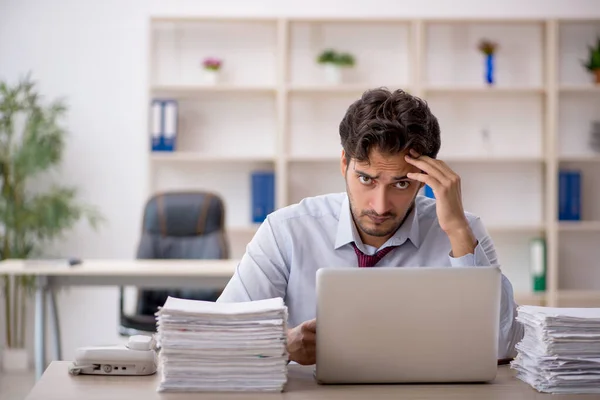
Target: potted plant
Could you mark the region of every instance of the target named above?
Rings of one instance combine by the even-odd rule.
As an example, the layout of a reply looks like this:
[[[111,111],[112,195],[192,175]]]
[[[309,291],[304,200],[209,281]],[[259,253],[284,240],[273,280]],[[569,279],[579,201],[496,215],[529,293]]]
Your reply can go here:
[[[326,79],[327,83],[338,84],[342,81],[342,68],[349,68],[355,65],[355,57],[349,53],[339,52],[332,49],[325,49],[317,58],[317,62],[324,67]]]
[[[593,74],[595,84],[600,84],[600,35],[596,42],[596,46],[588,46],[588,59],[582,61],[583,66],[591,73]]]
[[[28,258],[42,255],[44,245],[57,238],[84,216],[95,228],[102,217],[93,207],[77,203],[77,188],[61,185],[52,185],[43,190],[37,185],[34,190],[33,180],[44,175],[46,183],[49,178],[45,175],[60,163],[65,145],[66,131],[59,121],[67,110],[62,101],[54,101],[46,105],[37,91],[34,83],[27,77],[11,87],[7,82],[0,81],[0,259],[17,258]],[[34,278],[29,276],[18,277],[2,276],[0,282],[4,304],[4,320],[1,325],[5,331],[6,341],[2,354],[3,369],[27,369],[28,359],[25,349],[25,327],[28,295],[33,292]]]
[[[202,65],[204,70],[204,74],[205,82],[211,84],[215,84],[218,82],[219,74],[223,63],[221,59],[213,57],[208,57],[203,60]]]
[[[479,43],[478,48],[480,52],[484,55],[485,59],[485,82],[490,86],[495,83],[494,72],[494,60],[495,54],[498,48],[498,44],[494,42],[487,39],[482,39]]]

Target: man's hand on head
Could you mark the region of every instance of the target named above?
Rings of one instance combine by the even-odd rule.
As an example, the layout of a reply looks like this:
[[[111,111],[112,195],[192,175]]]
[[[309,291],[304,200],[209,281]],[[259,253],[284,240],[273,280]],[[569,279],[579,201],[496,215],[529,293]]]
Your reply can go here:
[[[462,201],[460,177],[444,161],[419,154],[412,150],[405,158],[407,162],[420,169],[424,173],[408,173],[407,177],[429,185],[432,189],[436,198],[436,212],[441,229],[447,234],[450,239],[453,257],[460,257],[473,252],[478,242],[470,227],[464,212]]]
[[[316,319],[311,319],[313,320],[306,321],[294,328],[288,330],[287,335],[287,347],[290,360],[302,365],[311,365],[316,363]]]

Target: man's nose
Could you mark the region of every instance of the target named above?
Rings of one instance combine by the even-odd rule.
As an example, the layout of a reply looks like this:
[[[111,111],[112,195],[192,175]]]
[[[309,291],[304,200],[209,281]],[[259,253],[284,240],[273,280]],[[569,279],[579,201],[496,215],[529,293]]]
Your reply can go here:
[[[382,187],[383,188],[378,188],[375,192],[370,205],[371,207],[377,214],[382,215],[386,214],[390,209],[389,200],[389,196],[387,192],[386,188]]]

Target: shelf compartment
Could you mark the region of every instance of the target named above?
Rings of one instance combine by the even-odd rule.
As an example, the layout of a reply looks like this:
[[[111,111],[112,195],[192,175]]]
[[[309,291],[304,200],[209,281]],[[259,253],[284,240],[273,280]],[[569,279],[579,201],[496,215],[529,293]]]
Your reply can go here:
[[[289,67],[290,75],[289,83],[310,85],[326,83],[326,79],[322,66],[317,63],[317,58],[322,51],[330,48],[340,52],[350,52],[355,58],[356,62],[354,67],[343,71],[344,81],[351,84],[358,83],[370,86],[375,85],[379,86],[384,82],[410,82],[410,62],[411,52],[409,44],[410,24],[399,21],[364,21],[358,24],[354,22],[341,20],[334,21],[328,20],[291,20],[290,24]]]

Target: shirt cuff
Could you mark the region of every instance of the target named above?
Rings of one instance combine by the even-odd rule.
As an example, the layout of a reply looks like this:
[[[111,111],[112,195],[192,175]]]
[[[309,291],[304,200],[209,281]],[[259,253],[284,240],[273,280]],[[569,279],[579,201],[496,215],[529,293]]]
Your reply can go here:
[[[464,267],[485,266],[489,266],[490,263],[481,244],[479,242],[475,248],[474,253],[470,253],[465,255],[461,257],[452,257],[451,252],[449,255],[449,259],[452,267]]]

